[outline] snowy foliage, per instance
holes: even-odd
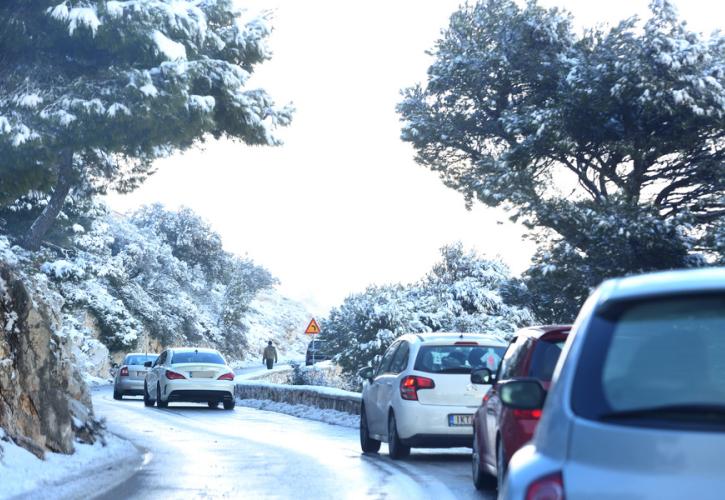
[[[419,162],[438,173],[445,184],[461,192],[469,204],[476,200],[511,210],[513,218],[537,229],[536,236],[545,237],[530,276],[549,276],[553,265],[566,265],[568,277],[579,290],[568,297],[577,301],[602,278],[641,271],[712,263],[721,259],[713,229],[725,215],[725,36],[716,32],[708,38],[688,30],[667,0],[651,1],[651,18],[642,23],[634,17],[611,27],[601,26],[577,35],[567,12],[540,7],[535,0],[521,6],[512,0],[486,0],[462,7],[451,16],[450,25],[436,45],[427,84],[407,89],[398,108],[403,120],[402,138],[415,146]],[[545,306],[550,312],[560,307],[559,301]],[[560,256],[548,263],[548,253]],[[569,303],[568,311],[582,304]],[[554,297],[555,286],[545,294]]]
[[[38,2],[14,0],[0,3],[0,52],[3,56],[0,79],[0,204],[14,200],[30,191],[64,195],[58,185],[64,180],[74,190],[102,192],[112,189],[124,192],[136,188],[153,170],[152,161],[180,149],[186,149],[211,137],[226,137],[257,145],[278,145],[274,130],[291,122],[291,107],[277,107],[264,90],[249,87],[248,81],[256,66],[271,57],[266,40],[271,32],[268,15],[253,16],[235,6],[233,0],[49,0]]]
[[[248,260],[239,258],[223,250],[219,236],[203,221],[188,209],[170,213],[157,206],[142,208],[129,218],[107,213],[95,219],[86,230],[73,232],[72,240],[76,250],[61,258],[52,259],[50,250],[45,252],[46,261],[40,267],[64,298],[64,328],[68,337],[84,327],[88,313],[100,331],[102,340],[112,351],[145,348],[144,341],[157,345],[189,344],[214,346],[233,356],[240,357],[247,346],[245,335],[248,307],[258,291],[272,286],[275,280],[267,271]]]
[[[332,345],[332,351],[338,353],[336,359],[346,373],[351,374],[363,366],[376,363],[387,347],[399,336],[405,333],[441,331],[480,332],[498,335],[504,338],[514,332],[517,327],[532,323],[532,317],[528,310],[510,305],[507,299],[518,286],[503,263],[483,259],[471,252],[467,252],[459,245],[442,248],[442,259],[425,278],[413,284],[370,287],[362,293],[351,295],[324,320],[322,327],[325,336]]]

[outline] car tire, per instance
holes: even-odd
[[[223,406],[224,410],[233,410],[235,407],[235,400],[233,399],[225,399],[223,402]]]
[[[219,404],[219,402],[217,401],[208,401],[208,407],[214,409],[218,408]]]
[[[146,383],[144,383],[144,392],[143,396],[144,406],[149,407],[150,407],[154,406],[155,402],[155,401],[151,399],[149,393],[148,395],[148,391]]]
[[[360,416],[360,442],[361,448],[364,453],[377,453],[381,446],[381,442],[370,437],[365,407],[361,405]]]
[[[389,417],[388,426],[388,443],[389,455],[392,459],[397,460],[405,458],[410,455],[410,447],[403,444],[400,439],[398,433],[396,420],[394,415],[392,412]]]
[[[114,389],[113,394],[113,399],[116,400],[122,400],[123,398],[123,393],[121,393]]]
[[[505,461],[505,451],[502,443],[500,439],[497,446],[496,473],[497,471],[496,482],[497,489],[500,493],[503,489],[504,482],[506,477],[507,467]]]
[[[160,384],[157,383],[157,387],[156,402],[157,408],[164,408],[168,407],[168,402],[163,402],[161,396]]]
[[[472,448],[472,478],[474,485],[477,490],[492,489],[496,487],[496,482],[493,476],[481,470],[481,465],[480,460],[481,455],[478,444],[478,440],[476,431],[474,428],[474,432]]]

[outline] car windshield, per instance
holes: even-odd
[[[144,363],[148,361],[153,363],[157,359],[157,355],[128,355],[124,360],[123,365],[138,365],[140,366],[145,364]]]
[[[564,341],[557,341],[553,342],[541,340],[537,343],[533,353],[529,372],[529,376],[543,381],[551,381],[554,371],[564,345]]]
[[[414,367],[415,370],[432,373],[470,373],[473,368],[488,368],[495,372],[506,348],[495,346],[463,345],[449,345],[445,346],[422,346],[418,353]]]
[[[226,364],[224,360],[219,353],[202,351],[190,351],[186,352],[174,352],[171,362],[172,364],[189,363],[204,363],[219,364],[223,365]]]
[[[599,419],[621,416],[625,418],[693,420],[702,417],[710,418],[713,408],[725,408],[725,295],[657,299],[619,305],[594,317],[591,329],[585,341],[575,378],[572,404],[575,411],[582,416]]]

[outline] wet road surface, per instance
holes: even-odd
[[[380,454],[364,455],[360,453],[357,430],[239,406],[233,411],[210,409],[204,405],[173,403],[167,409],[145,408],[141,398],[125,398],[121,401],[113,401],[111,387],[94,389],[93,398],[96,415],[106,418],[109,430],[131,441],[144,452],[144,462],[129,479],[99,497],[103,499],[132,498],[225,498],[356,499],[360,498],[387,499],[429,498],[434,499],[496,498],[494,493],[482,494],[473,489],[470,477],[470,453],[465,450],[413,450],[411,457],[402,461],[390,461],[384,444]]]

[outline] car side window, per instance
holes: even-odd
[[[396,352],[391,365],[390,372],[397,374],[401,373],[405,368],[407,366],[409,358],[410,346],[408,342],[402,341],[399,347]]]
[[[164,364],[167,355],[167,351],[163,351],[159,357],[157,359],[153,365],[154,366],[159,366]]]
[[[395,353],[401,343],[397,342],[390,346],[384,355],[380,365],[375,375],[376,377],[382,374],[389,372]]]
[[[516,367],[522,358],[522,356],[525,352],[525,347],[527,338],[523,336],[518,336],[508,347],[500,364],[496,380],[500,381],[509,379],[515,376]]]

